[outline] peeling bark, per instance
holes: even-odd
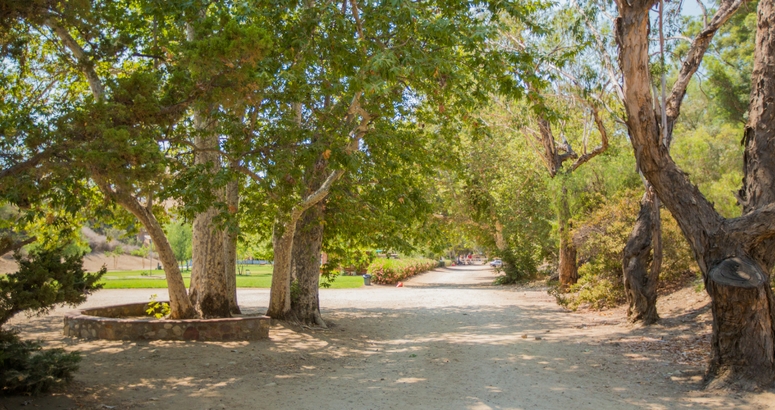
[[[224,259],[225,255],[224,244],[224,231],[215,221],[219,213],[218,209],[212,207],[196,215],[193,222],[192,257],[191,279],[189,295],[194,306],[201,317],[206,318],[231,317],[231,311]],[[220,159],[218,153],[211,150],[218,147],[218,139],[216,135],[207,131],[207,127],[201,117],[201,113],[195,112],[194,117],[195,128],[201,132],[195,139],[195,144],[198,149],[194,155],[195,164],[210,166],[210,172],[215,173],[220,165]]]
[[[238,304],[237,297],[236,277],[237,273],[237,242],[239,234],[237,230],[226,230],[223,235],[224,239],[224,261],[227,289],[227,295],[231,314],[240,314],[241,312]],[[226,202],[229,213],[236,214],[239,204],[239,181],[234,180],[228,183],[226,189]]]
[[[292,298],[291,305],[291,311],[296,320],[304,324],[323,327],[327,327],[320,314],[319,301],[319,293],[321,254],[324,230],[323,222],[324,214],[323,204],[319,203],[309,208],[298,221],[293,241],[292,256],[292,268],[293,276],[299,286],[299,294]]]
[[[658,281],[661,261],[653,260],[653,255],[657,255],[661,260],[661,239],[661,230],[658,223],[659,217],[659,205],[655,192],[648,186],[641,200],[638,217],[623,252],[623,279],[626,297],[628,304],[627,315],[630,321],[635,322],[639,321],[647,325],[655,323],[659,318],[656,307]],[[654,247],[655,243],[660,244]]]
[[[297,223],[302,215],[306,210],[322,201],[328,194],[332,186],[344,173],[343,168],[331,172],[314,192],[309,193],[306,197],[292,208],[288,214],[276,219],[273,231],[273,246],[275,258],[274,262],[269,307],[266,314],[274,319],[283,320],[289,317],[291,312],[290,289],[293,238]],[[364,135],[369,131],[373,117],[360,106],[361,93],[357,93],[353,98],[345,118],[345,124],[356,124],[350,133],[350,141],[344,151],[348,155],[356,152]],[[316,186],[316,179],[310,179],[307,191],[312,191],[311,187]],[[314,167],[319,168],[320,161]],[[324,154],[321,158],[327,158]]]
[[[290,318],[291,306],[290,286],[291,278],[291,268],[293,237],[294,237],[296,221],[295,220],[291,223],[285,223],[275,222],[273,238],[274,261],[269,306],[266,315],[278,320],[286,320]]]
[[[577,253],[576,247],[572,239],[571,224],[569,223],[570,213],[567,188],[563,185],[559,216],[559,233],[560,237],[559,262],[559,276],[561,288],[567,290],[569,286],[575,284],[578,280]]]

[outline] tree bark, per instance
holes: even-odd
[[[771,234],[752,243],[737,244],[746,248],[744,252],[737,251],[734,258],[727,258],[710,270],[706,282],[706,288],[713,301],[712,309],[714,319],[711,360],[707,375],[711,387],[721,387],[732,382],[748,389],[772,383],[775,379],[775,301],[770,283],[770,272],[775,262],[775,239]],[[744,171],[743,186],[737,196],[743,208],[743,215],[747,215],[775,202],[775,133],[772,126],[775,122],[775,46],[775,1],[763,0],[759,2],[752,86],[749,105],[749,118],[744,131]]]
[[[187,319],[196,317],[197,313],[190,301],[186,292],[185,284],[173,251],[161,226],[153,213],[147,208],[143,206],[133,196],[119,188],[112,188],[95,173],[93,179],[105,195],[112,198],[136,217],[143,225],[156,245],[158,256],[164,270],[167,283],[170,301],[170,319]]]
[[[206,318],[230,317],[230,308],[224,261],[224,244],[223,231],[215,224],[214,219],[218,214],[218,210],[212,208],[207,211],[196,216],[193,224],[192,263],[192,268],[190,288],[190,298],[200,316]]]
[[[344,170],[335,170],[330,173],[320,187],[310,194],[292,209],[285,221],[276,220],[273,229],[273,240],[274,260],[270,300],[267,315],[274,319],[285,320],[290,318],[291,309],[290,290],[292,251],[293,241],[296,225],[304,211],[322,201],[329,193],[332,185],[344,174]],[[360,137],[350,144],[355,147]]]
[[[270,294],[270,302],[266,315],[278,320],[286,320],[290,317],[291,307],[290,285],[293,238],[298,217],[291,218],[291,222],[284,223],[276,222],[273,231],[273,247],[274,255],[273,270]]]
[[[206,318],[231,317],[230,300],[226,275],[224,243],[224,231],[215,221],[219,213],[218,209],[212,207],[195,216],[193,226],[192,259],[191,278],[189,295],[194,306],[201,317]],[[218,135],[208,132],[200,113],[194,113],[195,128],[202,133],[195,138],[195,144],[198,149],[194,155],[196,165],[205,165],[210,167],[209,172],[216,173],[220,164],[219,154],[208,149],[218,149]],[[223,196],[220,191],[217,196]]]
[[[240,314],[241,312],[238,304],[237,297],[236,277],[237,273],[237,241],[239,233],[238,227],[224,231],[224,264],[227,283],[227,294],[231,314]],[[239,204],[239,181],[234,180],[228,183],[226,189],[226,203],[230,214],[236,214]]]
[[[299,294],[291,299],[291,310],[297,321],[305,324],[323,327],[327,327],[320,314],[319,301],[319,293],[321,254],[324,229],[323,221],[324,215],[323,203],[318,203],[307,210],[298,222],[293,241],[291,269],[299,287]]]
[[[647,325],[655,323],[659,318],[656,307],[658,281],[661,262],[661,230],[659,224],[659,208],[658,199],[653,189],[648,185],[640,203],[640,209],[637,220],[629,237],[623,253],[623,278],[626,298],[628,303],[627,315],[630,321],[635,322],[639,321]]]
[[[193,227],[192,258],[193,260],[189,295],[198,313],[204,318],[230,317],[230,307],[224,260],[224,231],[214,222],[220,212],[215,208],[211,207],[205,211],[195,216]],[[213,132],[206,116],[206,112],[196,108],[193,112],[193,123],[196,134],[194,141],[194,165],[206,166],[211,174],[217,173],[221,166],[218,136]],[[196,40],[194,27],[189,24],[186,28],[186,40],[192,42]],[[216,197],[223,198],[223,192],[217,192]],[[205,14],[203,9],[201,16]]]
[[[759,7],[749,120],[745,132],[744,185],[739,197],[745,211],[742,217],[725,220],[677,166],[660,140],[660,130],[654,116],[649,74],[649,11],[653,0],[616,1],[620,14],[616,22],[616,38],[620,51],[619,59],[624,79],[624,103],[627,115],[626,121],[639,168],[654,188],[659,198],[672,213],[689,242],[704,278],[707,290],[712,300],[713,323],[712,352],[706,378],[710,389],[732,385],[748,389],[766,386],[775,380],[775,309],[768,271],[772,268],[775,231],[775,162],[775,131],[772,127],[775,113],[775,51],[775,5],[772,0],[761,0]],[[668,102],[668,129],[677,116],[688,79],[695,73],[715,32],[740,5],[738,0],[721,1],[716,15],[692,44]]]
[[[494,223],[495,229],[494,239],[496,246],[499,251],[502,251],[506,249],[506,244],[503,235],[503,224],[496,218]]]
[[[770,384],[775,378],[775,346],[773,339],[772,291],[769,284],[769,276],[759,263],[747,257],[733,257],[723,261],[710,270],[706,283],[708,292],[712,298],[713,329],[711,358],[707,373],[710,388],[723,388],[730,384],[749,390]]]
[[[576,262],[577,252],[575,245],[572,238],[572,227],[570,223],[570,212],[567,189],[563,184],[560,202],[559,219],[559,233],[560,237],[559,256],[559,275],[561,288],[565,290],[578,281],[578,270]]]

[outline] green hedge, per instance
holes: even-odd
[[[430,259],[422,258],[394,259],[386,259],[378,258],[372,262],[368,269],[368,273],[372,275],[372,282],[379,284],[393,284],[397,282],[432,269],[438,266],[438,261]]]

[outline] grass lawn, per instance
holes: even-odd
[[[163,270],[152,270],[148,276],[149,270],[139,271],[108,271],[103,277],[104,289],[156,288],[167,288],[167,284],[165,279]],[[272,266],[268,265],[252,265],[245,268],[250,274],[237,276],[237,288],[271,288],[271,278]],[[359,276],[338,276],[331,284],[331,288],[335,289],[350,288],[358,288],[363,286],[363,279]],[[182,271],[186,287],[189,287],[190,277],[190,271]]]

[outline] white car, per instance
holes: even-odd
[[[498,258],[497,258],[488,263],[490,264],[489,265],[496,268],[500,268],[502,265],[502,260]]]

